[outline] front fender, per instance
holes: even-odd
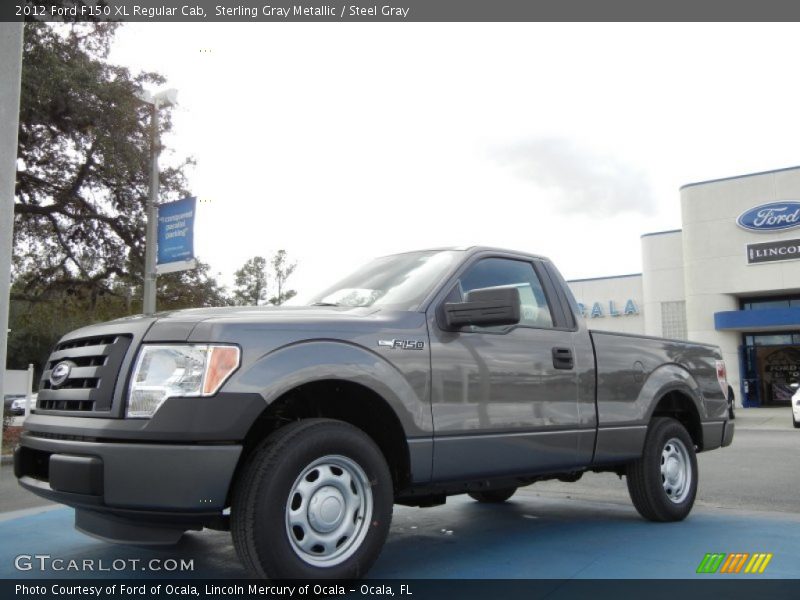
[[[273,350],[246,366],[225,388],[233,392],[260,393],[267,406],[287,392],[301,385],[317,381],[335,379],[361,384],[379,395],[394,409],[408,437],[432,435],[432,419],[428,396],[429,392],[428,373],[423,366],[426,361],[421,360],[407,372],[402,372],[384,357],[359,345],[340,341],[319,339],[293,343]]]

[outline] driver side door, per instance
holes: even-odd
[[[578,463],[578,381],[574,361],[574,330],[565,327],[553,305],[556,300],[543,284],[546,272],[533,261],[499,256],[488,256],[472,261],[449,287],[443,300],[433,306],[429,319],[432,377],[432,407],[434,427],[434,481],[465,480],[486,476],[527,475],[572,467]],[[444,302],[462,302],[472,290],[516,286],[520,300],[520,321],[517,325],[488,327],[466,326],[450,332],[441,317]]]

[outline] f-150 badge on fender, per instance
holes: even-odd
[[[388,347],[407,350],[424,350],[424,341],[395,339],[391,339],[389,340],[378,340],[378,345],[384,347]]]

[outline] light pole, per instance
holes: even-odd
[[[159,190],[159,171],[158,158],[160,151],[159,120],[159,110],[176,105],[177,91],[173,89],[168,89],[155,94],[144,92],[138,95],[139,99],[151,107],[151,166],[149,192],[146,208],[147,221],[146,226],[144,283],[143,290],[143,314],[153,314],[156,309],[156,251],[157,229],[157,209]]]
[[[15,185],[16,177],[17,147],[20,100],[23,39],[23,22],[2,22],[0,26],[0,396],[4,395],[9,304]],[[0,404],[0,421],[2,421],[4,405]],[[2,447],[2,428],[0,428],[0,447]]]

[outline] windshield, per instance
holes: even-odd
[[[432,288],[456,265],[462,255],[461,251],[447,250],[443,251],[425,251],[386,256],[374,260],[339,282],[314,297],[309,304],[316,305],[358,307],[379,306],[407,310],[415,309]]]

